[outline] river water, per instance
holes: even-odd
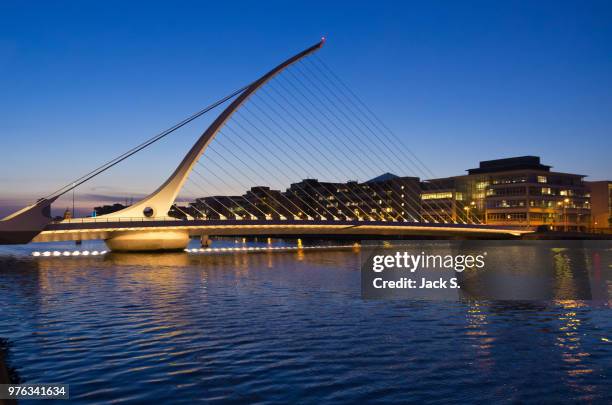
[[[612,401],[612,320],[609,300],[595,302],[566,300],[532,301],[460,301],[362,300],[360,282],[360,251],[356,248],[238,253],[108,254],[83,257],[32,257],[32,251],[75,250],[71,244],[33,245],[0,248],[0,338],[9,342],[9,363],[26,383],[70,383],[70,397],[73,402],[140,402],[144,403],[243,402],[445,402],[584,402],[603,403]],[[85,242],[78,250],[105,250],[100,242]],[[214,246],[242,246],[242,241],[224,240]],[[563,270],[581,264],[566,262]],[[604,271],[610,272],[610,264],[604,263]]]

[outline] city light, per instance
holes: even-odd
[[[33,257],[66,257],[99,256],[104,255],[108,252],[105,250],[101,251],[95,250],[91,251],[87,250],[79,251],[78,250],[72,251],[59,251],[42,251],[44,252],[37,251],[30,252]]]

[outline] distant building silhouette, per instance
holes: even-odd
[[[106,205],[98,207],[95,207],[94,209],[96,216],[104,215],[107,214],[118,211],[127,207],[128,206],[118,203],[116,203],[112,205]]]

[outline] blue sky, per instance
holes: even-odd
[[[431,2],[141,2],[29,2],[7,1],[0,3],[0,135],[2,146],[0,165],[0,214],[57,188],[255,78],[290,55],[326,36],[329,40],[320,55],[439,177],[460,174],[481,160],[527,154],[538,155],[556,170],[586,174],[592,179],[611,179],[612,113],[612,3],[583,1]],[[136,196],[152,191],[170,173],[209,121],[203,120],[76,192],[81,195]]]

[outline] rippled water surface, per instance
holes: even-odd
[[[30,383],[68,383],[72,400],[102,402],[114,400],[151,403],[207,401],[273,402],[454,401],[561,402],[583,400],[603,403],[612,401],[612,319],[609,304],[570,301],[530,302],[446,302],[362,300],[360,294],[359,252],[351,249],[215,255],[185,253],[167,254],[110,254],[94,257],[31,257],[32,246],[0,249],[0,337],[10,342],[10,362],[22,379]],[[102,245],[90,244],[79,248],[103,249]]]

